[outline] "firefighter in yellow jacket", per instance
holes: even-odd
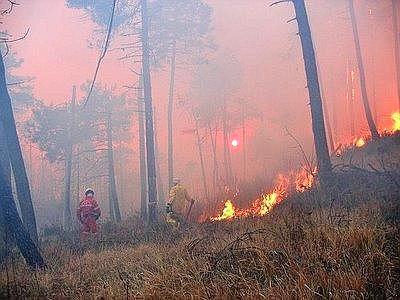
[[[189,211],[192,204],[193,206],[194,200],[189,195],[185,187],[181,184],[180,179],[174,178],[173,182],[173,186],[170,190],[168,203],[166,205],[167,218],[167,222],[175,228],[179,228],[185,220],[186,215]]]

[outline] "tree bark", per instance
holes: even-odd
[[[356,54],[358,65],[360,80],[360,85],[365,114],[369,127],[372,139],[376,139],[380,137],[374,120],[372,114],[368,98],[368,93],[367,93],[365,72],[364,67],[359,37],[358,28],[355,12],[354,5],[354,0],[349,0],[349,9],[352,25]]]
[[[396,74],[396,83],[398,95],[398,106],[400,111],[400,33],[398,29],[398,0],[392,0],[393,20],[393,28],[394,40],[395,48],[394,46],[395,54]]]
[[[317,160],[317,165],[322,183],[325,184],[331,175],[332,169],[327,143],[322,102],[318,76],[315,53],[308,18],[304,0],[295,0],[293,1],[297,19],[302,47],[303,57],[305,65],[305,70],[307,79],[307,83],[310,99],[310,103],[314,141]]]
[[[155,159],[154,138],[153,115],[151,80],[150,67],[149,44],[149,24],[148,15],[147,0],[141,0],[141,12],[142,30],[141,34],[142,48],[142,63],[143,77],[144,97],[145,109],[146,135],[147,169],[148,191],[148,219],[149,223],[155,223],[157,220],[157,201],[156,172]]]
[[[119,206],[118,197],[116,186],[115,173],[113,144],[112,129],[112,113],[110,109],[106,112],[107,114],[107,124],[106,128],[107,138],[107,158],[108,166],[109,188],[109,196],[110,216],[112,221],[120,222],[122,218],[121,215]],[[110,108],[110,104],[106,107]]]
[[[140,216],[144,221],[147,217],[147,185],[146,156],[146,152],[145,131],[144,112],[142,84],[142,76],[139,81],[138,98],[138,116],[139,138],[139,158],[140,192],[141,205],[140,208]]]
[[[72,229],[71,199],[71,188],[72,166],[73,140],[74,136],[75,107],[76,103],[76,86],[73,86],[72,99],[71,97],[69,116],[68,138],[65,159],[65,176],[64,181],[65,179],[64,196],[64,227],[68,230]]]
[[[0,50],[0,117],[5,135],[8,153],[14,175],[16,185],[17,195],[21,211],[23,223],[34,242],[38,241],[35,213],[32,201],[29,182],[17,132],[10,97],[7,88],[4,63],[2,55]]]
[[[14,239],[18,247],[28,266],[35,269],[45,267],[44,261],[35,242],[31,238],[30,234],[26,230],[19,216],[13,197],[11,187],[8,183],[7,176],[1,164],[0,165],[0,208],[3,222],[6,232],[10,234]]]
[[[173,145],[173,113],[174,95],[175,81],[176,59],[176,43],[173,41],[171,58],[170,83],[169,91],[168,108],[168,183],[170,189],[173,185],[174,170],[173,165],[174,156]]]

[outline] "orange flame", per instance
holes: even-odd
[[[391,118],[394,122],[392,130],[394,132],[400,131],[400,112],[394,112],[391,116]]]
[[[224,208],[221,215],[217,217],[211,218],[212,221],[216,221],[227,220],[232,219],[235,215],[235,208],[232,202],[233,201],[227,200],[224,205]]]
[[[302,193],[309,189],[313,186],[316,173],[317,173],[317,169],[315,167],[314,170],[310,172],[310,171],[304,168],[302,168],[298,174],[297,173],[295,181],[296,185],[296,191]]]
[[[356,137],[354,144],[357,148],[359,148],[363,147],[366,143],[365,139],[363,138],[359,138],[357,139]]]
[[[253,201],[250,207],[246,209],[237,209],[234,205],[231,200],[227,200],[224,204],[224,208],[222,212],[219,216],[211,218],[211,221],[217,221],[228,220],[236,218],[252,216],[263,216],[270,212],[274,207],[286,198],[290,182],[289,178],[281,174],[277,177],[277,183],[275,187],[272,192],[268,193],[263,193],[260,197]]]

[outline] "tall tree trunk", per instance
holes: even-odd
[[[157,186],[158,202],[161,207],[165,206],[165,197],[163,183],[160,167],[160,156],[158,142],[158,136],[157,123],[155,120],[155,136],[154,134],[155,142],[155,147],[156,167],[156,172],[158,180]],[[154,111],[155,113],[155,108]]]
[[[247,180],[247,164],[246,141],[246,131],[245,122],[246,114],[245,110],[246,106],[244,101],[243,99],[242,108],[242,138],[243,156],[243,178],[245,183]]]
[[[9,156],[7,148],[6,139],[5,133],[1,121],[0,123],[0,164],[3,168],[4,173],[7,184],[11,186],[11,168]]]
[[[354,6],[354,0],[349,0],[349,8],[352,25],[356,54],[358,65],[360,80],[360,85],[365,114],[369,127],[372,139],[376,139],[379,138],[379,134],[377,130],[375,122],[373,118],[368,98],[365,73],[360,43],[357,23]]]
[[[355,74],[349,59],[347,60],[346,69],[346,85],[347,89],[346,93],[346,97],[348,109],[348,116],[350,123],[350,129],[351,137],[354,138],[355,134],[355,117],[354,113],[355,93]]]
[[[174,156],[173,145],[173,113],[174,95],[175,81],[176,59],[176,42],[174,41],[172,46],[170,78],[169,96],[168,101],[168,183],[170,189],[173,185],[174,170],[173,165]]]
[[[38,248],[28,232],[26,230],[19,216],[13,197],[11,186],[8,181],[7,176],[1,164],[0,165],[0,213],[2,214],[1,218],[3,222],[6,232],[11,234],[27,264],[32,268],[42,268],[45,266],[44,261],[40,253]]]
[[[395,54],[396,74],[398,98],[398,106],[400,111],[400,33],[398,27],[398,0],[392,0],[393,20],[393,29],[395,48],[394,46]]]
[[[122,220],[119,206],[118,197],[116,186],[115,174],[114,157],[114,153],[112,131],[112,113],[110,108],[110,104],[106,106],[110,109],[107,112],[107,122],[106,126],[107,140],[107,156],[108,168],[109,190],[109,196],[110,214],[111,220],[119,222]]]
[[[147,0],[141,0],[141,16],[142,30],[141,34],[142,48],[142,65],[143,75],[144,97],[145,108],[146,136],[146,142],[148,189],[148,219],[149,223],[154,223],[157,219],[157,200],[156,173],[155,158],[154,139],[153,116],[151,81],[150,66],[149,43],[149,24],[148,15]]]
[[[331,175],[332,169],[327,142],[324,119],[323,109],[320,89],[314,48],[307,13],[304,0],[295,0],[293,1],[297,19],[302,47],[303,57],[305,65],[305,70],[307,79],[307,83],[310,99],[310,103],[312,122],[312,126],[319,173],[322,183],[325,184]]]
[[[201,167],[202,175],[203,186],[204,192],[204,196],[206,200],[209,200],[208,188],[207,183],[205,168],[204,159],[202,149],[202,143],[199,131],[199,125],[196,116],[194,117],[195,121],[195,127],[196,125],[195,131],[198,149]]]
[[[33,241],[37,243],[38,239],[35,214],[32,201],[29,182],[17,132],[10,97],[7,88],[4,63],[2,55],[0,50],[0,117],[5,135],[6,139],[7,147],[16,185],[17,195],[21,211],[22,219],[25,226]]]
[[[210,138],[212,146],[213,162],[213,192],[214,200],[216,199],[217,193],[218,176],[218,168],[217,149],[217,135],[218,131],[219,130],[215,129],[215,137],[214,139],[213,132],[210,124],[209,126],[209,130]]]
[[[332,129],[330,120],[328,107],[327,104],[327,99],[325,95],[325,91],[323,83],[322,76],[319,66],[318,62],[317,65],[317,71],[319,75],[320,84],[321,96],[322,100],[323,108],[328,136],[329,148],[331,153],[334,153],[335,149],[335,145],[334,142]]]
[[[224,155],[224,165],[225,169],[226,185],[231,186],[233,182],[232,177],[232,172],[230,156],[230,145],[228,127],[227,113],[226,102],[224,102],[223,109],[223,127]]]
[[[74,129],[75,116],[76,96],[76,86],[73,86],[72,99],[71,97],[69,116],[68,141],[65,157],[65,176],[64,181],[65,179],[64,196],[64,222],[63,222],[65,229],[69,230],[72,229],[71,199],[71,194],[72,160],[73,149]]]
[[[143,97],[142,76],[139,80],[138,98],[137,106],[138,104],[138,116],[139,138],[139,159],[140,193],[141,204],[140,207],[140,215],[143,220],[145,220],[147,216],[147,181],[146,160],[146,156],[145,127],[144,112]]]

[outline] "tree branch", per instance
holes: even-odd
[[[85,108],[89,100],[95,84],[101,63],[105,56],[108,48],[112,29],[113,21],[114,21],[115,9],[117,0],[113,0],[113,3],[112,10],[109,23],[105,42],[102,53],[101,54],[98,60],[95,71],[89,91],[83,106]]]

